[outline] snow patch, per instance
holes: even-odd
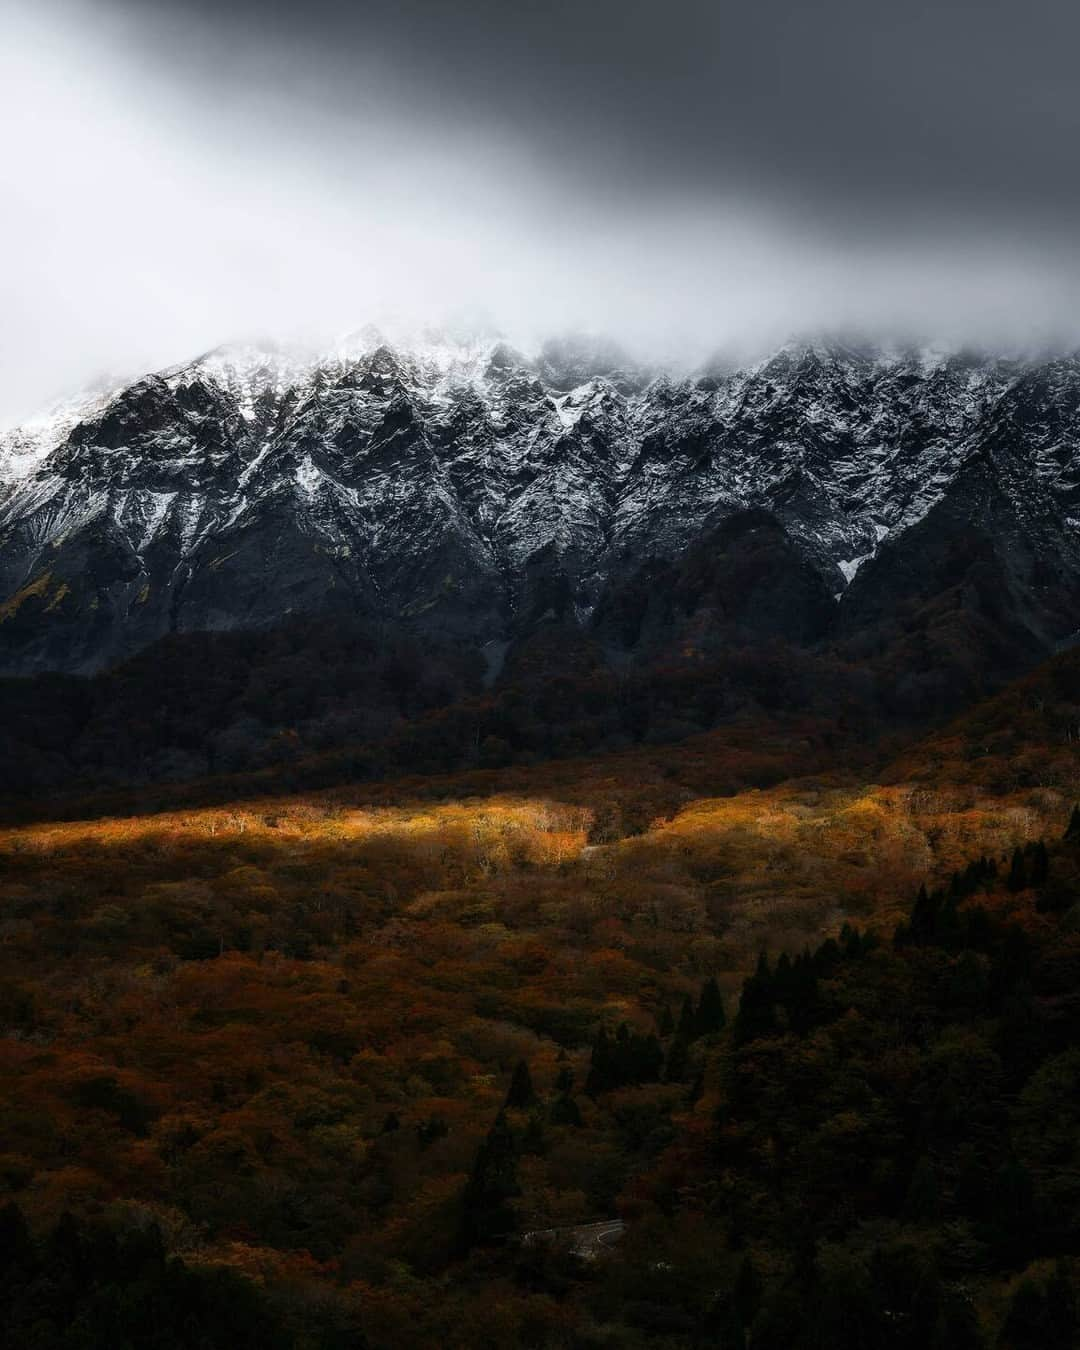
[[[845,579],[846,583],[849,585],[862,565],[874,556],[873,551],[845,561],[839,561],[838,566]]]
[[[295,481],[298,487],[309,497],[314,496],[317,491],[322,479],[322,474],[314,464],[310,455],[305,455],[295,472]]]

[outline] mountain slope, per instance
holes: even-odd
[[[508,644],[553,617],[593,631],[613,658],[769,636],[806,644],[838,633],[892,642],[899,616],[962,586],[962,604],[992,629],[985,659],[1007,673],[1044,655],[1080,627],[1080,557],[1072,515],[1080,491],[1080,364],[1073,357],[1026,363],[980,356],[792,343],[746,370],[716,369],[688,379],[640,368],[607,342],[551,341],[531,358],[494,339],[456,341],[436,336],[396,348],[369,330],[317,360],[255,348],[223,349],[67,411],[46,431],[21,429],[0,439],[0,672],[93,671],[113,665],[165,634],[267,626],[296,614],[342,615],[480,646]]]

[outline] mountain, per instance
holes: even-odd
[[[1080,630],[1080,357],[1026,358],[813,342],[790,343],[746,368],[718,366],[685,377],[643,367],[606,340],[557,339],[526,355],[495,337],[461,339],[433,333],[396,345],[369,328],[317,359],[260,346],[224,348],[75,405],[0,438],[0,674],[91,673],[112,667],[168,634],[262,628],[300,616],[322,615],[486,650],[494,672],[504,652],[546,628],[585,636],[609,664],[778,640],[802,647],[825,643],[857,661],[888,650],[921,689],[942,660],[994,677],[1026,668]]]

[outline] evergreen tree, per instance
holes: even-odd
[[[1006,1260],[1027,1250],[1035,1221],[1035,1196],[1033,1179],[1027,1169],[1015,1159],[1010,1159],[999,1171],[995,1179],[991,1198],[990,1223],[998,1252]]]
[[[634,1065],[635,1055],[633,1041],[629,1025],[625,1021],[617,1027],[613,1048],[610,1081],[613,1088],[621,1086],[634,1080]]]
[[[684,1082],[689,1062],[689,1042],[680,1035],[676,1035],[669,1048],[664,1073],[665,1081],[673,1083]]]
[[[703,1320],[703,1328],[710,1350],[746,1350],[747,1339],[745,1327],[736,1310],[732,1299],[721,1296],[715,1300],[707,1311]]]
[[[934,1167],[929,1157],[923,1155],[917,1162],[909,1184],[904,1205],[905,1216],[917,1223],[930,1222],[938,1216],[940,1205],[940,1189]]]
[[[1000,1343],[1004,1350],[1048,1350],[1051,1343],[1047,1301],[1043,1291],[1031,1278],[1026,1278],[1019,1285],[1012,1299],[1002,1331]]]
[[[1045,1290],[1048,1335],[1047,1350],[1069,1350],[1080,1341],[1080,1311],[1077,1306],[1076,1291],[1064,1262],[1060,1257]]]
[[[1028,876],[1029,884],[1033,887],[1040,887],[1046,884],[1049,872],[1049,855],[1044,841],[1040,839],[1031,848]]]
[[[517,1178],[515,1142],[504,1112],[500,1111],[478,1153],[463,1194],[463,1240],[467,1248],[502,1238],[514,1228],[514,1214],[509,1202],[521,1193]]]
[[[550,1108],[550,1120],[553,1125],[575,1128],[581,1128],[583,1124],[581,1113],[576,1101],[569,1093],[565,1092],[557,1098]]]
[[[36,1263],[36,1256],[28,1227],[21,1209],[12,1202],[7,1202],[0,1211],[0,1276],[13,1267],[22,1270],[30,1270]]]
[[[703,985],[696,1016],[698,1035],[709,1035],[717,1033],[723,1029],[726,1019],[721,993],[714,977],[709,977]]]
[[[664,1065],[664,1052],[657,1037],[652,1033],[636,1038],[635,1061],[635,1075],[632,1081],[638,1083],[649,1083],[659,1081]]]
[[[610,1038],[606,1029],[602,1025],[592,1048],[589,1070],[586,1081],[586,1092],[593,1097],[609,1089],[612,1085],[613,1052]]]
[[[806,1034],[815,1023],[820,1014],[818,981],[810,953],[802,953],[792,965],[785,1004],[791,1029],[799,1034]]]
[[[918,945],[925,945],[933,942],[936,931],[938,915],[941,904],[940,892],[928,893],[924,882],[920,887],[912,912],[908,930],[911,941]]]
[[[766,953],[761,953],[755,973],[745,981],[741,995],[736,1030],[737,1040],[741,1043],[775,1034],[776,1028],[773,977]]]
[[[526,1154],[541,1156],[546,1152],[546,1138],[544,1132],[542,1115],[539,1110],[535,1110],[529,1115],[521,1141],[521,1151]]]
[[[762,1283],[751,1256],[747,1254],[741,1263],[732,1294],[732,1302],[741,1324],[745,1328],[749,1328],[760,1309],[762,1297]]]
[[[974,1305],[969,1297],[958,1291],[951,1291],[939,1316],[930,1345],[929,1350],[983,1350],[984,1343]]]
[[[1013,851],[1007,883],[1008,889],[1014,893],[1026,889],[1027,879],[1024,857],[1020,849],[1016,847]]]
[[[520,1060],[514,1068],[504,1107],[508,1109],[524,1110],[534,1105],[537,1100],[528,1066],[524,1060]]]
[[[934,937],[935,943],[949,951],[957,951],[963,943],[964,926],[959,910],[959,900],[957,894],[950,894],[943,898],[936,921]]]
[[[632,1031],[627,1023],[621,1023],[613,1040],[602,1027],[594,1044],[585,1090],[592,1096],[621,1086],[659,1081],[664,1065],[664,1052],[657,1037],[652,1034],[640,1034]]]

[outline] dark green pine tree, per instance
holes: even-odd
[[[741,1043],[772,1035],[776,1032],[775,1001],[773,986],[773,976],[766,953],[761,953],[755,973],[745,981],[741,995],[736,1030],[737,1040]]]
[[[1064,834],[1063,839],[1067,841],[1073,841],[1080,840],[1080,805],[1074,805],[1067,828]]]
[[[583,1124],[581,1113],[576,1101],[567,1091],[555,1099],[550,1109],[550,1120],[553,1125],[575,1128],[581,1128]]]
[[[999,1342],[1005,1350],[1048,1350],[1052,1343],[1046,1295],[1033,1279],[1025,1278],[1018,1286],[1011,1302]]]
[[[657,1019],[657,1024],[659,1035],[664,1038],[668,1037],[675,1031],[675,1022],[669,1005],[666,1002],[663,1006]]]
[[[793,962],[786,1002],[789,1025],[796,1034],[805,1034],[813,1027],[820,1013],[818,980],[810,952],[804,952]]]
[[[1049,872],[1049,855],[1044,841],[1040,839],[1031,847],[1030,858],[1028,866],[1028,883],[1033,887],[1041,887],[1046,884]]]
[[[29,1271],[37,1265],[36,1254],[28,1227],[21,1209],[12,1202],[7,1202],[0,1211],[0,1275],[13,1267],[23,1271]]]
[[[1010,1159],[999,1170],[993,1184],[990,1208],[990,1225],[994,1234],[999,1255],[1010,1261],[1028,1250],[1035,1221],[1035,1197],[1033,1180],[1027,1169],[1015,1159]]]
[[[1016,847],[1012,855],[1007,884],[1009,890],[1014,893],[1025,889],[1027,882],[1027,876],[1024,857],[1020,849]]]
[[[927,1156],[923,1155],[918,1161],[911,1177],[904,1204],[904,1215],[915,1223],[931,1222],[938,1216],[940,1204],[940,1188],[933,1164]]]
[[[956,951],[963,943],[963,926],[958,905],[958,894],[950,893],[942,902],[938,912],[935,928],[935,943],[949,951]]]
[[[1077,1303],[1076,1290],[1066,1265],[1060,1257],[1054,1271],[1047,1283],[1045,1293],[1049,1339],[1047,1343],[1047,1350],[1068,1350],[1080,1343],[1080,1310]]]
[[[664,1052],[657,1037],[653,1033],[634,1037],[635,1047],[634,1072],[631,1081],[635,1083],[646,1083],[655,1082],[660,1079],[665,1061]]]
[[[686,995],[683,1001],[676,1031],[676,1035],[688,1043],[694,1038],[695,1034],[696,1015],[691,995]]]
[[[941,903],[941,897],[937,892],[929,894],[924,883],[921,885],[914,904],[908,929],[911,941],[918,945],[925,945],[933,942],[936,931],[938,915]]]
[[[520,1060],[514,1068],[505,1103],[505,1109],[525,1110],[534,1105],[537,1100],[528,1066],[524,1060]]]
[[[466,1248],[493,1242],[509,1234],[514,1227],[515,1217],[509,1202],[520,1194],[517,1175],[515,1142],[504,1112],[500,1111],[478,1153],[462,1197],[462,1218],[463,1240]]]
[[[699,1035],[711,1035],[719,1032],[724,1028],[726,1019],[723,1001],[718,985],[714,977],[709,977],[703,985],[697,1011],[696,1020]]]
[[[547,1151],[547,1145],[542,1114],[539,1110],[534,1110],[529,1115],[524,1132],[521,1139],[521,1152],[536,1156],[541,1156]]]
[[[741,1263],[732,1294],[732,1302],[741,1324],[746,1330],[750,1327],[760,1308],[762,1297],[762,1282],[751,1257],[748,1253]]]
[[[664,1075],[666,1081],[672,1083],[684,1082],[686,1076],[689,1060],[689,1042],[681,1036],[677,1034],[673,1039],[669,1048],[666,1060]]]
[[[617,1029],[614,1041],[610,1080],[612,1088],[634,1081],[635,1073],[636,1049],[629,1025],[624,1021]]]
[[[715,1300],[707,1311],[703,1320],[703,1328],[710,1350],[746,1350],[747,1338],[745,1329],[734,1307],[732,1299],[721,1296]]]
[[[586,1079],[586,1092],[593,1097],[607,1090],[612,1086],[613,1051],[611,1040],[606,1029],[601,1026],[592,1050],[588,1075]]]

